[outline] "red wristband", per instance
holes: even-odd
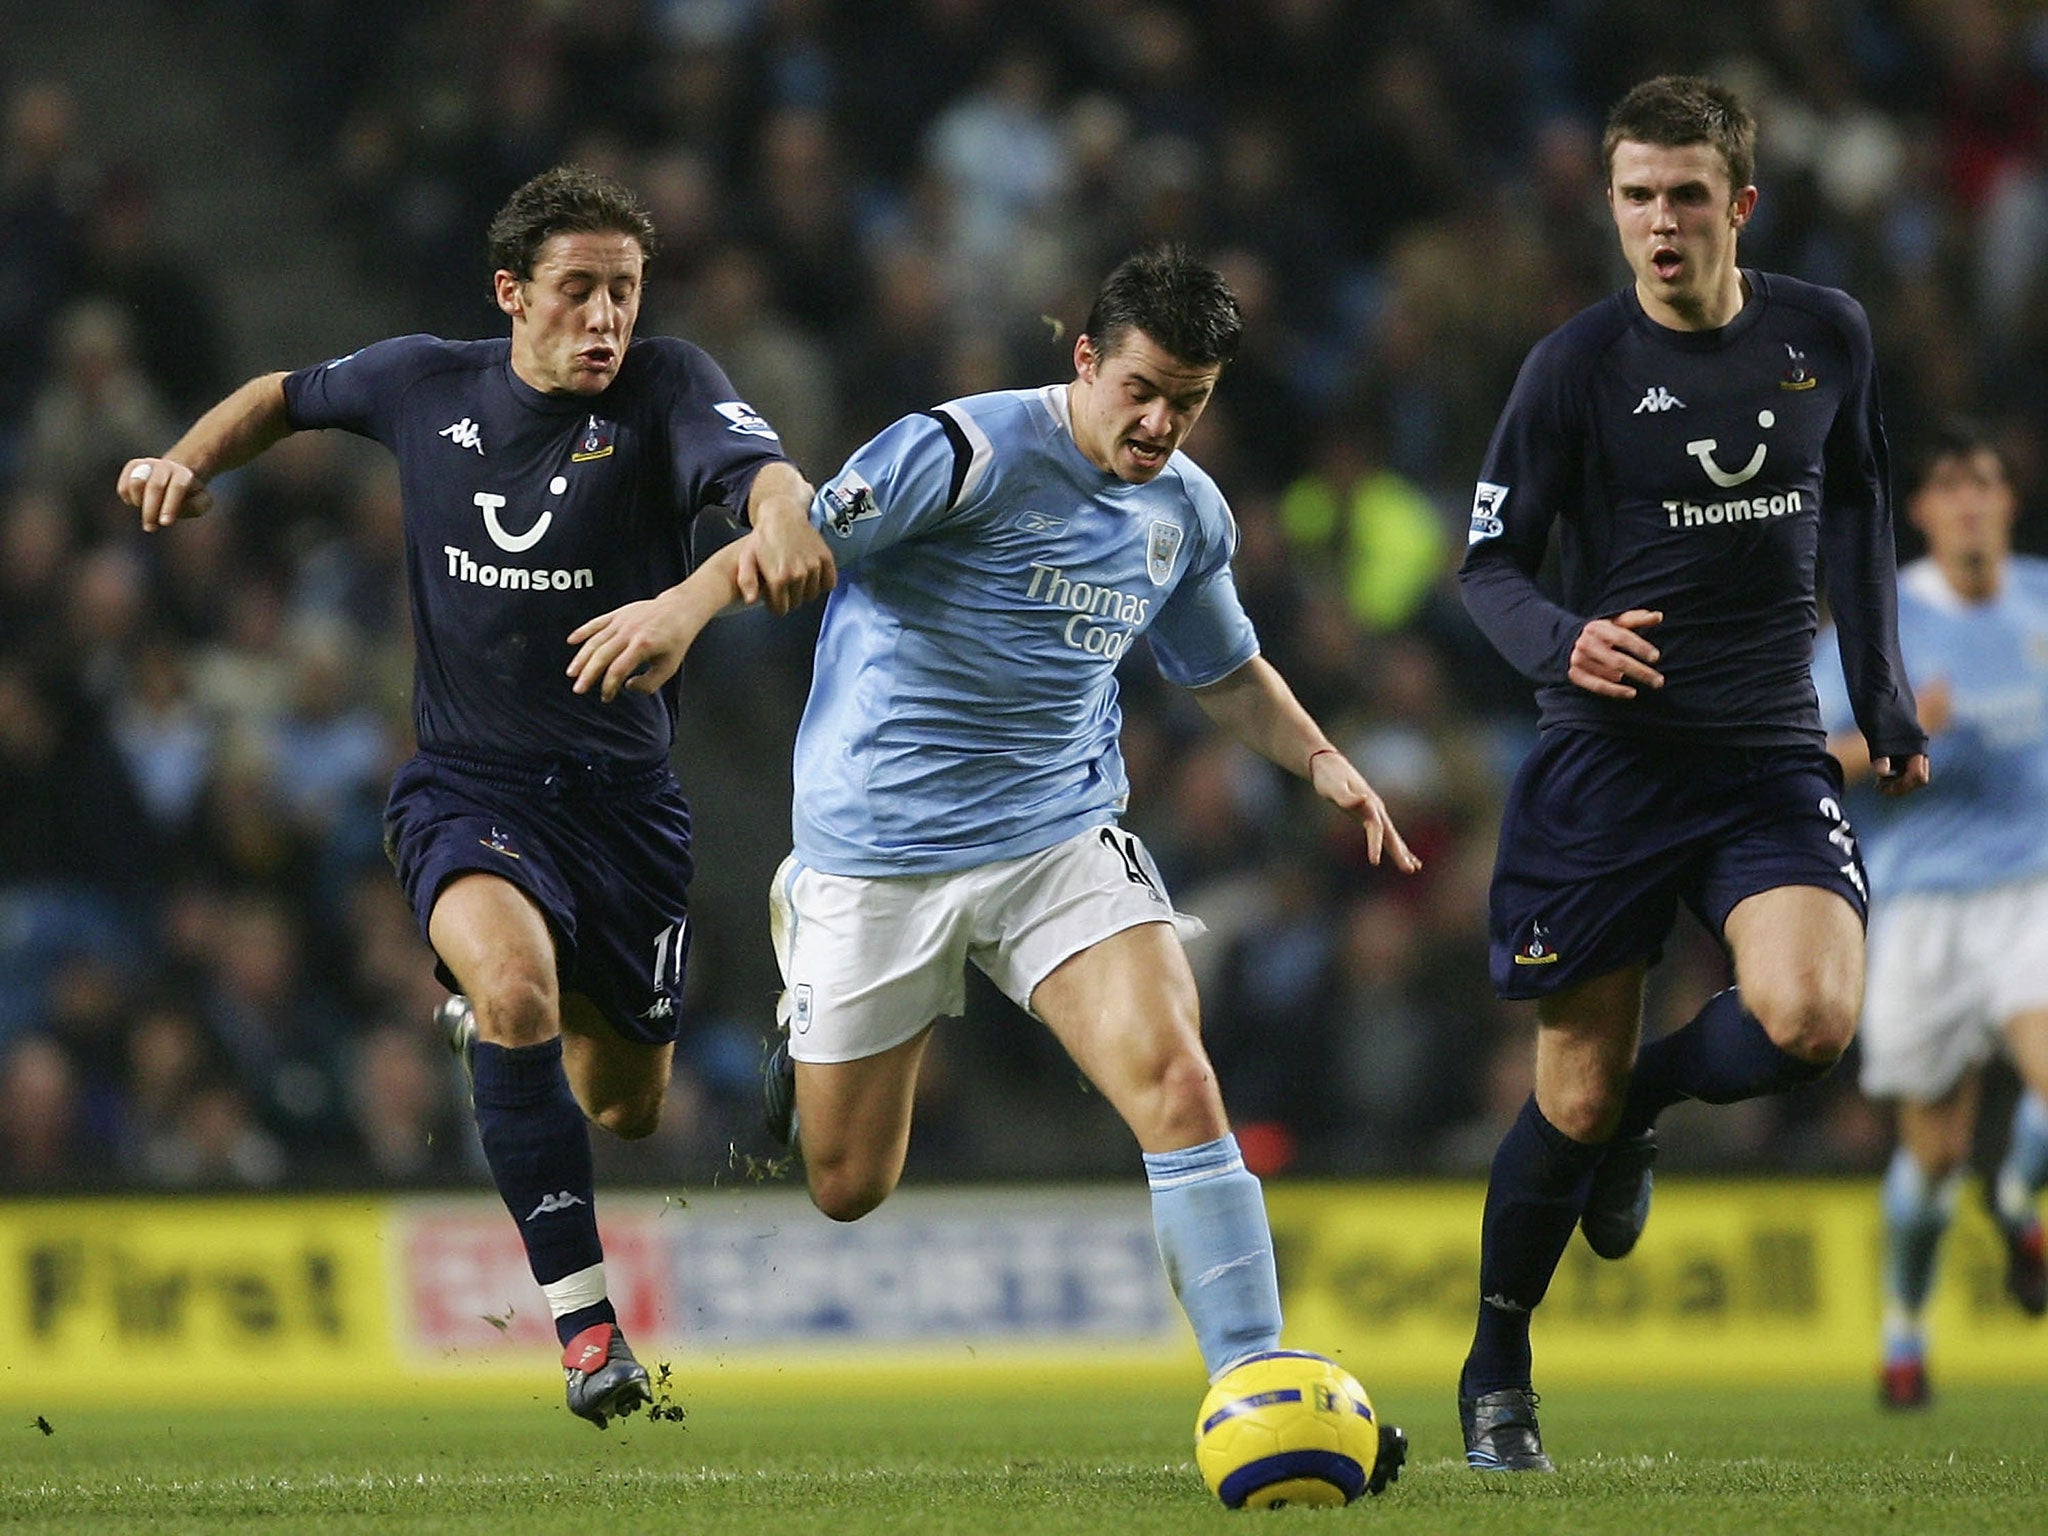
[[[1329,747],[1314,750],[1309,756],[1305,765],[1305,776],[1312,777],[1314,760],[1320,756],[1326,754],[1337,755],[1337,749]]]

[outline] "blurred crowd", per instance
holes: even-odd
[[[1453,582],[1480,452],[1527,346],[1625,279],[1599,189],[1600,115],[1633,80],[1666,68],[1712,71],[1745,91],[1761,117],[1760,204],[1743,259],[1851,289],[1871,312],[1894,442],[1955,408],[1995,425],[2030,505],[2041,496],[2048,375],[2048,19],[1996,0],[1769,0],[1675,8],[1642,0],[575,0],[182,0],[246,35],[275,65],[267,128],[313,184],[396,332],[499,335],[481,231],[513,185],[563,158],[612,172],[647,198],[663,236],[641,325],[706,345],[815,480],[891,418],[958,394],[1064,378],[1072,335],[1103,272],[1140,242],[1185,239],[1223,266],[1246,305],[1247,341],[1191,446],[1231,495],[1243,535],[1236,576],[1271,658],[1384,794],[1427,869],[1409,881],[1370,868],[1358,834],[1281,774],[1217,739],[1136,650],[1123,671],[1134,826],[1208,936],[1193,946],[1211,1045],[1246,1149],[1262,1171],[1471,1172],[1527,1090],[1529,1015],[1489,996],[1484,901],[1501,788],[1533,735],[1528,693],[1465,620]],[[112,490],[122,460],[158,450],[244,374],[318,358],[235,356],[222,306],[234,231],[204,254],[173,248],[156,210],[180,166],[108,157],[62,81],[0,81],[0,898],[0,1187],[264,1187],[479,1179],[461,1078],[426,1022],[442,990],[379,847],[383,790],[409,748],[409,643],[396,480],[380,453],[325,433],[296,436],[220,485],[221,512],[146,541]],[[755,1073],[775,991],[762,893],[787,840],[787,760],[816,614],[721,620],[692,659],[677,766],[699,809],[698,951],[665,1132],[606,1157],[650,1180],[730,1178],[756,1165]],[[1130,1147],[1044,1034],[983,985],[931,1057],[912,1168],[959,1177],[1128,1172]],[[1880,1134],[1842,1070],[1818,1089],[1674,1129],[1667,1156],[1725,1166],[1869,1168]],[[1718,949],[1688,928],[1653,975],[1652,1029],[1680,1022],[1723,977]]]

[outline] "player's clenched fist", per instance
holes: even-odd
[[[211,509],[213,500],[210,491],[189,467],[172,459],[149,457],[130,460],[122,469],[115,491],[123,501],[141,511],[141,526],[146,533],[173,523],[181,517],[199,517]]]

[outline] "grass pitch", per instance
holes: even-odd
[[[1924,1414],[1882,1416],[1861,1390],[1559,1390],[1543,1407],[1546,1440],[1563,1469],[1555,1477],[1475,1475],[1464,1468],[1448,1386],[1442,1393],[1387,1392],[1376,1403],[1412,1437],[1410,1468],[1389,1495],[1340,1511],[1224,1512],[1201,1487],[1190,1454],[1195,1392],[1013,1392],[965,1373],[955,1388],[877,1398],[706,1396],[680,1424],[628,1420],[601,1434],[568,1416],[553,1397],[527,1407],[297,1408],[268,1410],[74,1409],[0,1423],[0,1525],[42,1532],[575,1533],[633,1530],[712,1536],[898,1536],[926,1532],[1192,1536],[1281,1525],[1483,1535],[1556,1531],[1582,1536],[1630,1533],[2037,1533],[2048,1527],[2048,1431],[2041,1388],[1953,1389]]]

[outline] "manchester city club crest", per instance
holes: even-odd
[[[1147,574],[1155,586],[1164,586],[1170,579],[1184,539],[1184,530],[1180,524],[1163,520],[1155,520],[1149,524],[1146,552]]]

